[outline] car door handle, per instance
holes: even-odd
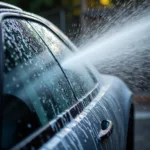
[[[112,121],[108,120],[103,120],[101,123],[101,129],[98,135],[98,140],[100,140],[100,141],[104,139],[109,137],[111,134],[113,130],[113,125]]]

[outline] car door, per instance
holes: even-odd
[[[109,90],[110,86],[111,80],[109,82],[109,78],[105,78],[101,75],[91,66],[87,63],[83,61],[76,62],[76,60],[72,61],[74,53],[72,53],[74,47],[69,47],[65,41],[66,40],[61,39],[49,29],[39,24],[34,22],[29,22],[32,26],[42,38],[49,48],[60,65],[64,72],[72,88],[72,89],[76,96],[78,101],[83,105],[83,111],[67,126],[61,132],[57,134],[53,140],[48,142],[44,147],[48,149],[63,149],[62,147],[69,149],[116,149],[120,150],[125,148],[125,135],[123,127],[124,122],[123,121],[122,110],[120,105],[116,103],[116,99]],[[107,131],[106,121],[109,129],[111,122],[113,125],[114,129],[109,132],[110,136],[104,140],[98,136],[103,130],[103,126]],[[108,124],[107,120],[111,120]],[[119,115],[116,116],[117,112]],[[111,98],[111,102],[109,101]],[[53,141],[57,141],[56,143]]]

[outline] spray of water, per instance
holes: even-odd
[[[90,31],[89,34],[94,33],[91,38],[87,39],[86,42],[82,39],[80,44],[80,51],[78,52],[72,57],[66,61],[65,61],[63,65],[71,65],[78,63],[84,62],[88,62],[92,63],[103,73],[107,73],[116,75],[120,77],[127,82],[134,92],[139,91],[144,89],[149,90],[150,88],[150,84],[148,84],[149,80],[150,64],[149,58],[150,54],[150,14],[146,11],[142,13],[135,13],[134,17],[129,16],[122,19],[124,21],[119,21],[113,25],[109,29],[107,24],[106,26],[106,30],[104,25],[102,31],[106,32],[96,32],[95,30],[99,31],[96,27],[94,31]],[[82,38],[88,35],[87,31]],[[98,22],[96,26],[98,26]]]

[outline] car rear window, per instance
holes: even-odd
[[[5,150],[13,146],[38,129],[38,128],[43,126],[62,112],[73,105],[76,101],[74,95],[69,86],[68,82],[59,66],[53,57],[45,44],[41,39],[37,33],[33,29],[27,21],[18,19],[5,19],[2,25],[4,49],[4,90],[3,125],[2,146]]]

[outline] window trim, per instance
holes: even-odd
[[[37,148],[41,147],[43,143],[39,142],[42,141],[39,139],[43,138],[45,143],[46,142],[49,140],[65,126],[69,123],[70,123],[72,119],[73,119],[82,112],[87,105],[98,95],[100,88],[100,86],[98,82],[92,90],[87,93],[84,97],[77,101],[77,103],[73,105],[73,106],[57,116],[56,118],[52,120],[46,125],[45,126],[38,129],[29,136],[24,139],[24,140],[20,142],[11,149],[14,150],[24,148],[30,148],[33,143],[36,147]],[[60,36],[55,33],[54,32],[55,30],[49,27],[47,24],[43,23],[41,19],[39,20],[35,15],[35,17],[28,14],[24,12],[18,13],[6,12],[4,12],[0,14],[0,51],[0,58],[1,60],[0,65],[0,69],[1,73],[0,80],[0,88],[3,89],[3,58],[3,48],[2,25],[2,21],[7,18],[15,18],[27,20],[27,19],[38,23],[48,28],[57,36],[58,36],[63,43],[65,43]],[[0,93],[1,98],[2,98],[3,92],[3,90],[1,90]],[[1,119],[0,121],[2,122],[2,111],[0,115]],[[0,99],[0,104],[2,104],[2,99]],[[63,121],[64,118],[66,118],[66,122]],[[49,137],[46,136],[47,132],[49,135]],[[2,137],[0,131],[0,138]],[[69,46],[66,43],[67,47]],[[3,106],[1,105],[0,105],[1,108]],[[0,143],[0,147],[1,149],[1,145]],[[1,131],[2,129],[2,128],[0,129]]]

